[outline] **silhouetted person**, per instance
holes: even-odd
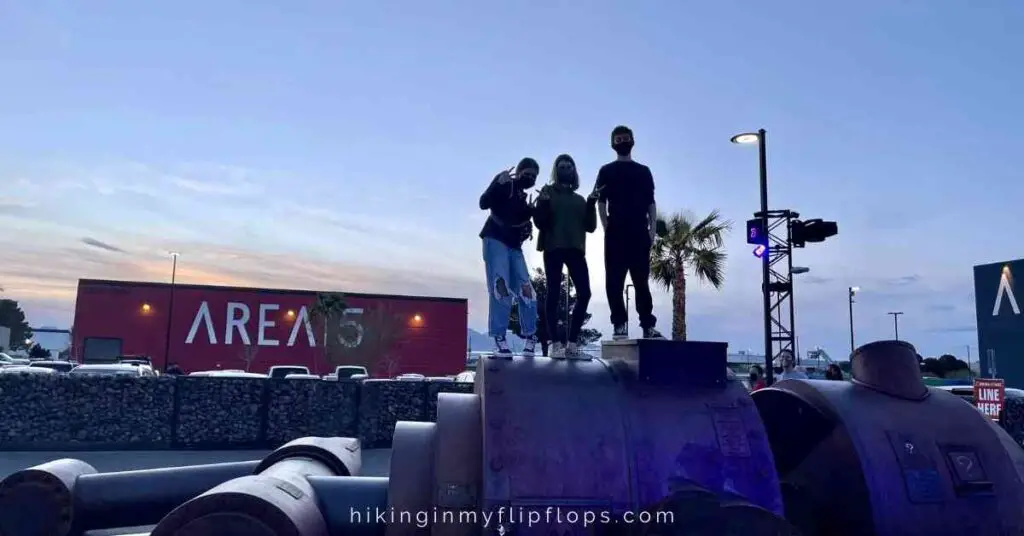
[[[539,170],[539,164],[532,158],[523,158],[512,173],[512,169],[503,171],[494,177],[479,201],[479,209],[491,211],[479,235],[483,242],[483,257],[485,265],[489,295],[488,329],[495,342],[496,351],[492,357],[510,359],[513,355],[506,338],[513,301],[518,304],[518,315],[521,333],[526,340],[522,355],[529,357],[534,355],[536,343],[537,307],[534,291],[521,246],[532,234],[532,208],[527,200],[526,190],[534,186]]]
[[[605,249],[606,291],[610,309],[614,341],[628,338],[627,313],[624,301],[625,278],[628,272],[635,290],[635,304],[644,338],[664,339],[655,328],[657,319],[653,314],[653,304],[649,285],[650,269],[650,251],[656,235],[657,208],[655,203],[653,175],[648,167],[632,160],[631,153],[634,143],[633,132],[625,126],[616,126],[611,135],[611,145],[617,155],[616,160],[605,165],[599,171],[595,187],[600,192],[598,208],[605,235]]]
[[[776,378],[777,381],[788,379],[808,379],[807,374],[796,368],[796,359],[792,352],[788,350],[784,350],[779,353],[779,357],[777,358],[781,365],[781,370],[777,369],[775,370],[779,372]]]
[[[184,375],[184,371],[181,368],[177,363],[171,363],[167,368],[165,372],[168,375]]]
[[[840,381],[844,380],[843,374],[841,368],[837,364],[833,363],[828,365],[825,372],[825,379],[830,380],[835,380]]]
[[[756,391],[765,387],[766,387],[766,383],[764,379],[764,372],[761,366],[757,365],[752,365],[749,370],[749,380],[751,392]]]
[[[574,160],[569,155],[563,154],[557,157],[552,169],[550,183],[541,190],[534,209],[534,220],[538,229],[537,249],[542,252],[548,292],[545,298],[544,310],[548,333],[552,341],[550,358],[589,359],[593,358],[579,349],[579,338],[586,316],[591,294],[588,265],[585,256],[586,235],[596,229],[597,221],[596,206],[599,190],[595,189],[587,199],[575,192],[579,186],[579,177]],[[563,266],[567,268],[569,277],[576,290],[576,298],[569,325],[566,330],[557,331]]]

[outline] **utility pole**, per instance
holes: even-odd
[[[859,287],[853,286],[848,287],[849,320],[850,348],[850,355],[852,356],[855,350],[854,325],[853,312],[854,296],[859,291]]]
[[[902,312],[896,311],[898,312],[890,312],[886,313],[893,316],[894,324],[895,340],[899,341],[898,320],[899,316],[905,314]]]
[[[169,355],[171,344],[171,331],[173,315],[174,298],[174,294],[176,278],[176,265],[179,254],[175,252],[171,252],[172,260],[172,265],[171,282],[169,292],[170,293],[167,312],[167,321],[165,337],[165,348],[163,372],[167,372],[170,362]]]

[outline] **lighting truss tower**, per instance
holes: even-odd
[[[798,212],[787,210],[768,210],[768,227],[767,231],[768,247],[764,254],[769,256],[769,278],[767,291],[769,295],[769,308],[765,313],[770,318],[772,349],[772,358],[778,357],[782,351],[787,350],[799,361],[795,346],[795,322],[792,279],[793,275],[791,222],[799,218]],[[758,212],[755,217],[760,218],[762,213]]]

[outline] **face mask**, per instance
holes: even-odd
[[[612,147],[619,156],[628,156],[631,152],[634,145],[633,142],[623,142],[621,143],[613,144]]]
[[[755,373],[750,373],[749,376],[749,378],[751,382],[755,382],[758,378],[758,375]]]
[[[515,187],[519,189],[524,190],[531,188],[535,185],[536,181],[536,174],[532,172],[528,172],[517,176],[514,182]]]

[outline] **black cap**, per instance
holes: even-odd
[[[614,143],[614,141],[617,136],[628,135],[632,140],[633,136],[633,131],[628,127],[623,125],[619,125],[612,130],[611,137],[612,142]]]
[[[539,172],[539,166],[538,162],[534,159],[529,157],[525,157],[517,164],[516,169],[517,172],[521,172],[525,169],[532,169]]]

